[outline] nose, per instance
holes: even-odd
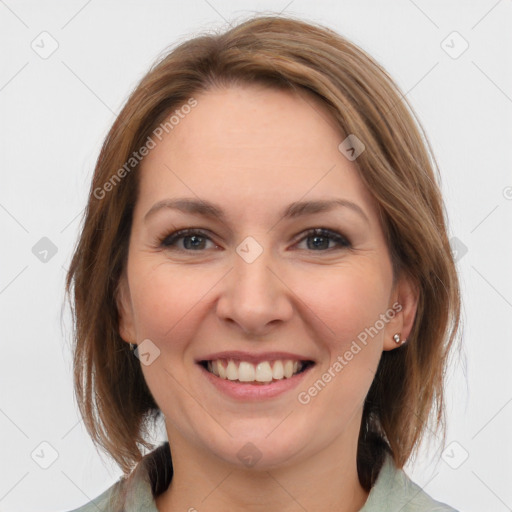
[[[243,331],[245,336],[263,336],[279,325],[289,320],[293,316],[292,292],[279,272],[279,266],[265,250],[251,263],[236,252],[234,256],[234,267],[222,281],[222,287],[221,294],[217,302],[216,313],[221,320],[229,323]]]

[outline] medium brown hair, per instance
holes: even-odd
[[[402,468],[419,444],[431,419],[436,430],[445,425],[443,386],[448,355],[458,332],[460,317],[460,297],[458,279],[447,235],[445,209],[437,182],[439,172],[427,139],[408,102],[384,69],[361,49],[330,29],[288,17],[256,16],[220,34],[205,34],[180,44],[156,63],[134,90],[106,137],[95,169],[82,228],[67,276],[66,292],[73,295],[75,393],[85,425],[94,442],[108,452],[127,475],[142,457],[139,447],[155,448],[146,441],[148,426],[162,414],[145,382],[138,359],[130,353],[129,346],[120,336],[116,298],[121,275],[126,265],[133,210],[138,195],[138,164],[127,170],[126,163],[147,141],[155,129],[175,108],[187,103],[194,95],[222,86],[256,84],[292,92],[305,91],[325,105],[344,135],[355,134],[367,148],[354,162],[361,177],[378,204],[396,278],[406,274],[418,288],[419,296],[415,321],[406,345],[383,353],[375,377],[365,401],[358,444],[357,465],[361,485],[369,491],[379,471],[386,451],[391,453],[397,466]],[[166,481],[157,492],[162,492],[170,481]]]

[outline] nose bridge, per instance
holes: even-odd
[[[272,257],[269,249],[259,251],[253,243],[249,242],[240,244],[236,251],[237,253],[234,264],[235,289],[240,297],[252,302],[259,300],[263,297],[269,298],[274,295],[272,290],[274,287],[272,281],[275,278],[270,270],[272,263]]]
[[[247,237],[236,248],[233,260],[234,269],[230,272],[216,311],[220,317],[234,321],[246,332],[258,332],[267,328],[268,324],[277,320],[287,320],[292,313],[292,306],[287,298],[286,287],[276,276],[275,268],[279,266],[272,254],[271,250],[265,248],[254,237]]]

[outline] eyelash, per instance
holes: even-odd
[[[178,240],[194,236],[198,236],[212,242],[211,238],[203,231],[196,229],[183,229],[166,235],[158,239],[158,245],[166,249],[172,249]],[[344,249],[351,248],[351,243],[346,237],[334,231],[324,228],[313,228],[305,232],[305,235],[296,243],[299,243],[313,236],[322,237],[334,241],[338,244],[338,249]],[[202,252],[202,250],[184,249],[175,249],[182,252]],[[324,250],[310,250],[313,252],[330,252],[337,249],[335,248],[332,248]]]

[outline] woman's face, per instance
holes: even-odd
[[[355,164],[337,148],[344,139],[327,113],[312,97],[255,87],[234,87],[194,96],[198,103],[155,146],[141,164],[139,197],[134,211],[127,266],[119,298],[120,332],[124,340],[139,344],[141,367],[149,387],[165,418],[172,450],[186,447],[240,466],[274,467],[345,448],[354,460],[363,404],[383,350],[395,349],[394,333],[406,338],[413,318],[407,284],[401,281],[393,287],[391,263],[375,203],[356,172]],[[172,238],[171,234],[185,228],[194,232]],[[319,209],[311,203],[340,201]],[[301,364],[305,370],[291,377],[289,371],[300,370]],[[311,234],[315,227],[326,231]]]

